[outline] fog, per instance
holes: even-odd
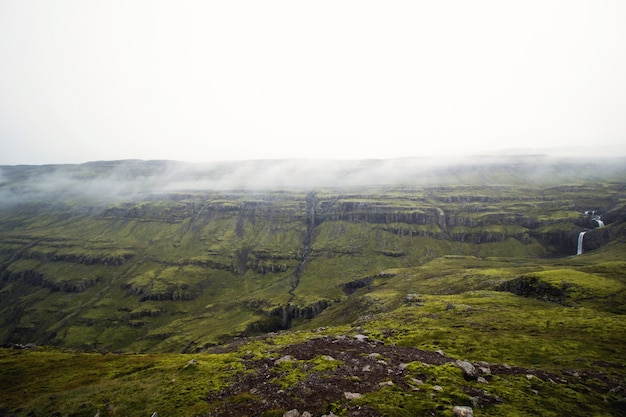
[[[86,161],[132,159],[154,160],[171,159],[195,162],[264,159],[339,159],[344,160],[477,154],[509,147],[528,147],[548,154],[548,148],[565,148],[582,152],[626,155],[624,112],[626,108],[626,2],[617,0],[596,2],[569,0],[511,2],[490,0],[410,1],[382,2],[355,0],[306,2],[241,0],[237,2],[142,0],[28,0],[0,1],[0,164],[82,163]]]
[[[314,188],[461,185],[536,185],[569,184],[584,181],[613,180],[626,181],[626,158],[589,159],[573,158],[559,158],[542,155],[511,156],[479,156],[453,159],[413,158],[357,160],[346,161],[326,160],[257,160],[196,164],[174,161],[148,161],[134,160],[93,162],[75,165],[9,166],[0,167],[0,205],[10,205],[25,202],[49,203],[54,202],[92,202],[130,201],[164,194],[191,193],[231,190],[309,190]]]

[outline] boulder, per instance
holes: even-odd
[[[472,417],[474,416],[472,407],[462,406],[455,406],[452,411],[454,416],[457,417]]]
[[[293,357],[291,355],[287,355],[280,358],[275,361],[275,365],[277,365],[283,362],[289,362],[293,361]]]
[[[464,376],[471,378],[475,378],[478,374],[477,370],[473,364],[467,361],[462,360],[458,360],[454,363],[463,371]]]
[[[358,393],[348,392],[344,392],[344,397],[348,400],[358,399],[362,398],[362,394]]]

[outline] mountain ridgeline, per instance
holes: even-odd
[[[330,306],[337,306],[348,300],[355,291],[449,255],[488,259],[547,260],[574,257],[580,232],[585,230],[584,252],[625,243],[626,171],[616,161],[604,165],[608,174],[600,179],[601,165],[588,163],[548,163],[528,159],[426,168],[416,162],[417,167],[401,159],[396,170],[384,171],[379,160],[331,168],[334,174],[343,169],[337,185],[328,183],[329,173],[321,174],[320,185],[314,183],[311,166],[284,172],[287,163],[267,161],[220,165],[206,170],[171,162],[122,161],[65,166],[2,167],[0,224],[0,344],[34,343],[84,349],[139,351],[195,351],[238,337],[291,328],[317,316]],[[240,182],[253,164],[259,170],[255,184]],[[307,177],[307,186],[299,188],[289,182],[295,177]],[[496,280],[483,286],[494,289],[503,283]],[[270,187],[280,177],[285,185]],[[601,216],[603,227],[589,213]],[[536,172],[552,172],[548,179]],[[571,181],[558,182],[571,175]]]

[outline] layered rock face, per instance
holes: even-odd
[[[309,319],[390,268],[417,266],[442,255],[469,255],[481,257],[546,257],[575,255],[578,233],[588,229],[586,250],[592,250],[623,234],[624,209],[618,198],[623,188],[616,186],[538,187],[514,186],[360,187],[298,191],[223,191],[151,194],[138,200],[92,204],[53,200],[47,204],[30,202],[3,206],[0,211],[0,303],[2,311],[1,343],[46,342],[79,347],[103,345],[113,349],[176,349],[191,342],[202,347],[242,333],[286,328],[299,321]],[[591,208],[602,214],[606,226],[600,228],[583,212]]]

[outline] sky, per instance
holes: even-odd
[[[622,0],[438,1],[328,1],[54,0],[0,0],[0,165],[66,163],[122,159],[169,159],[193,162],[264,159],[361,159],[440,155],[565,152],[600,155],[626,155],[626,2]]]

